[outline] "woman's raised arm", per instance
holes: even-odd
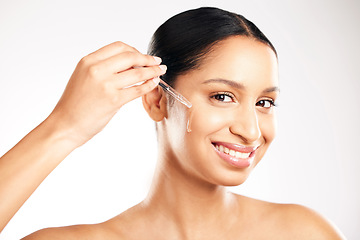
[[[121,42],[115,42],[100,49],[83,58],[79,63],[70,79],[66,88],[58,103],[49,117],[27,135],[13,148],[0,158],[0,233],[13,216],[40,184],[56,167],[72,151],[86,142],[103,129],[119,109],[126,103],[150,91],[156,87],[159,81],[158,77],[166,72],[166,66],[160,65],[161,59],[139,53],[137,50]]]

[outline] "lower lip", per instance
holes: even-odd
[[[251,153],[249,157],[245,159],[243,158],[236,158],[228,154],[221,152],[215,148],[215,145],[214,148],[216,152],[220,157],[222,159],[229,164],[235,167],[240,168],[246,168],[250,166],[253,160],[255,155],[255,151]]]

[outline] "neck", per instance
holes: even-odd
[[[227,192],[225,187],[207,183],[181,171],[181,166],[177,165],[169,159],[170,160],[162,160],[158,161],[158,165],[156,170],[151,188],[147,197],[143,203],[144,207],[151,210],[157,216],[161,216],[168,221],[172,222],[178,232],[182,232],[186,236],[194,236],[192,230],[197,231],[202,228],[209,229],[209,227],[216,228],[221,221],[221,226],[229,226],[234,221],[233,217],[238,208],[236,199],[234,194]]]

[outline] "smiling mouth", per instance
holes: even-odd
[[[216,142],[218,143],[212,143],[214,146],[218,151],[236,158],[246,159],[253,156],[255,151],[258,147],[247,147],[235,144],[224,143],[220,143]]]
[[[252,152],[246,152],[248,153],[236,151],[232,149],[230,149],[222,145],[215,145],[216,149],[219,150],[219,151],[229,155],[233,157],[240,158],[244,159],[249,158],[249,157]]]
[[[248,147],[240,145],[228,143],[224,143],[216,142],[217,143],[212,143],[216,151],[220,157],[221,158],[230,164],[234,166],[242,168],[250,166],[255,156],[255,153],[259,146],[255,147]]]

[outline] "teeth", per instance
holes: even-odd
[[[236,155],[237,158],[248,158],[250,154],[251,153],[247,153],[237,152]]]
[[[221,152],[228,154],[233,157],[246,159],[247,157],[248,159],[251,153],[245,153],[236,151],[231,149],[231,150],[228,148],[221,145],[216,145],[215,148]]]

